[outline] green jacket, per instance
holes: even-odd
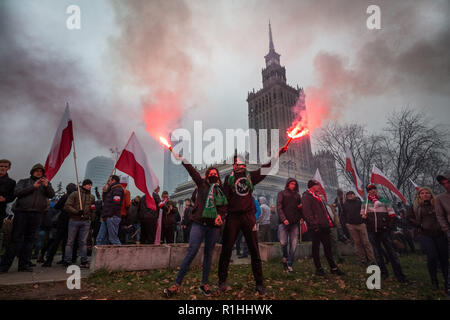
[[[80,203],[78,195],[78,190],[70,194],[64,206],[64,210],[69,213],[69,218],[73,220],[78,221],[90,220],[94,213],[95,213],[95,209],[91,211],[91,206],[95,206],[95,197],[88,191],[80,187],[81,201],[83,208],[83,215],[79,215],[80,207]]]

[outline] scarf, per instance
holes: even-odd
[[[250,174],[245,168],[246,183],[249,188],[252,192],[254,191],[254,187],[252,183]],[[231,187],[234,192],[235,192],[235,174],[234,169],[228,178],[228,183]]]
[[[215,183],[210,185],[207,196],[204,209],[202,213],[202,217],[205,218],[210,218],[215,219],[217,216],[217,206],[221,206],[226,205],[228,204],[227,200],[218,183]]]

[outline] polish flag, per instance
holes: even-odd
[[[327,202],[327,198],[326,193],[324,188],[324,184],[323,182],[318,168],[317,167],[314,177],[312,178],[320,183],[321,190],[320,191],[322,195],[323,193],[325,200],[325,202]]]
[[[73,139],[73,132],[72,121],[70,113],[68,104],[67,103],[64,113],[57,130],[56,134],[55,134],[50,152],[47,157],[44,168],[45,168],[45,173],[48,180],[51,181],[52,179],[57,173],[65,159],[69,154],[71,150],[72,146]]]
[[[416,190],[417,191],[419,191],[420,187],[411,179],[409,179],[411,183],[412,183]]]
[[[134,132],[133,132],[127,144],[121,154],[115,166],[119,170],[133,177],[136,187],[145,194],[146,202],[148,208],[156,211],[156,203],[152,196],[153,192],[159,184],[158,179],[150,167],[148,163],[147,157],[136,137]]]
[[[353,158],[349,149],[347,147],[346,150],[346,165],[345,170],[351,173],[354,181],[357,193],[358,195],[359,193],[360,198],[364,196],[364,192],[362,182],[357,174],[356,169]]]
[[[405,198],[402,194],[387,177],[383,174],[381,170],[379,169],[374,165],[373,166],[370,182],[375,184],[379,184],[384,186],[390,190],[404,203],[406,203],[406,199]]]

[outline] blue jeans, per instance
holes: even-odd
[[[291,224],[287,225],[281,224],[279,226],[279,232],[280,242],[283,254],[283,258],[287,259],[287,264],[292,267],[295,259],[295,252],[297,247],[299,231],[299,224]],[[289,246],[289,255],[288,252],[288,244]]]
[[[107,217],[105,222],[102,220],[99,232],[97,236],[96,243],[98,245],[106,245],[110,244],[117,245],[121,245],[118,235],[119,225],[121,221],[121,218],[117,216]]]
[[[437,268],[439,263],[444,279],[447,279],[448,275],[448,249],[447,238],[445,234],[436,237],[432,237],[422,234],[419,235],[419,240],[422,250],[427,256],[427,265],[429,274],[432,282],[438,282],[437,273]]]
[[[89,233],[90,225],[90,220],[84,221],[77,221],[70,219],[68,227],[68,237],[65,249],[64,258],[65,256],[65,262],[71,264],[72,260],[72,255],[73,245],[77,237],[77,233],[79,233],[79,238],[78,236],[81,261],[82,265],[83,264],[87,263],[87,238]]]
[[[204,226],[198,223],[193,222],[190,233],[189,246],[187,254],[183,260],[180,267],[176,280],[176,284],[181,285],[182,281],[198,251],[203,240],[205,241],[202,275],[202,284],[207,284],[211,267],[213,251],[220,234],[220,228]]]

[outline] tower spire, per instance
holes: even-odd
[[[269,22],[269,52],[271,52],[275,51],[273,42],[272,33],[270,19]]]

